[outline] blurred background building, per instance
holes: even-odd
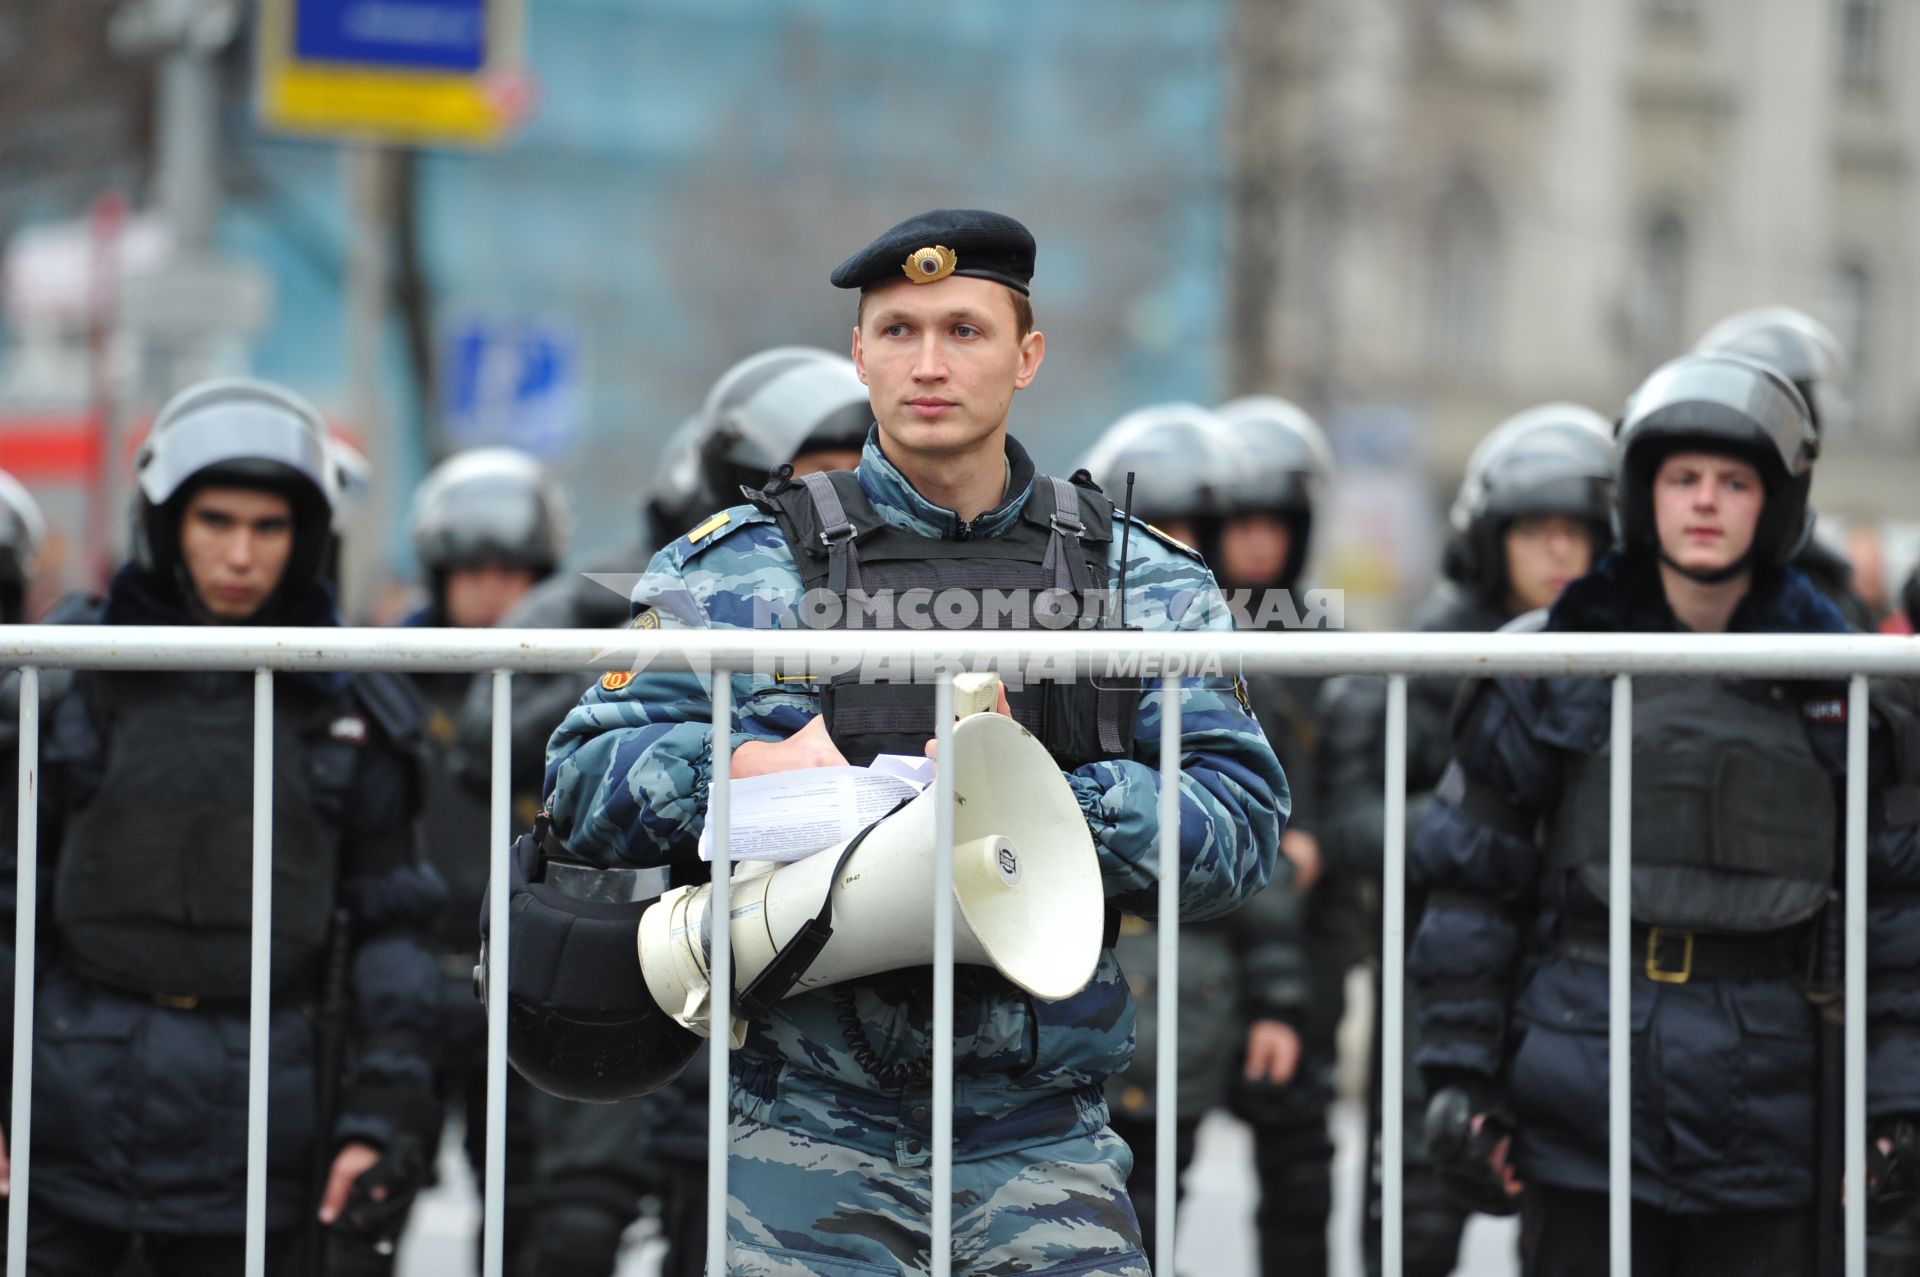
[[[1243,0],[1236,11],[1234,124],[1233,377],[1239,386],[1279,385],[1326,413],[1348,458],[1397,472],[1409,463],[1443,486],[1490,423],[1524,403],[1571,397],[1611,415],[1635,381],[1735,308],[1790,303],[1825,319],[1853,356],[1852,420],[1829,434],[1814,492],[1823,513],[1857,522],[1907,518],[1920,468],[1920,365],[1915,362],[1916,148],[1920,143],[1920,24],[1912,5],[1860,0]],[[1346,542],[1348,570],[1365,569],[1366,539]],[[1912,559],[1911,531],[1895,528],[1900,560]]]
[[[1111,420],[1144,402],[1273,390],[1323,416],[1344,464],[1319,578],[1351,589],[1356,620],[1393,624],[1431,579],[1443,504],[1476,437],[1506,413],[1546,398],[1574,398],[1611,414],[1637,378],[1734,307],[1779,301],[1805,307],[1836,328],[1856,361],[1853,420],[1831,437],[1814,494],[1835,525],[1893,528],[1884,572],[1903,574],[1914,548],[1902,521],[1920,473],[1920,384],[1913,277],[1920,246],[1914,171],[1920,140],[1920,17],[1890,0],[987,0],[944,6],[877,6],[846,0],[314,0],[0,0],[0,235],[6,240],[0,458],[48,503],[60,584],[92,582],[123,545],[127,457],[165,394],[209,370],[246,371],[286,381],[314,398],[372,461],[373,482],[352,516],[348,593],[358,615],[390,615],[411,572],[399,516],[425,467],[461,445],[511,442],[551,460],[576,494],[586,556],[629,542],[662,442],[729,362],[773,343],[846,346],[852,300],[825,284],[829,269],[892,220],[941,203],[1002,207],[1031,224],[1041,245],[1034,295],[1050,358],[1013,422],[1043,465],[1066,467]],[[446,145],[424,117],[361,133],[305,127],[262,85],[259,51],[355,34],[368,47],[411,47],[474,79],[505,125],[498,143]]]

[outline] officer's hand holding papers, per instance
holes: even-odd
[[[780,766],[737,773],[730,787],[730,840],[733,860],[794,861],[844,842],[922,791],[934,778],[934,741],[928,740],[925,758],[882,753],[866,767],[850,766],[825,733],[824,718],[816,717],[784,744],[790,747],[808,737],[817,736],[774,761]],[[993,673],[962,673],[954,677],[954,710],[958,719],[983,711],[1012,716],[1002,682]],[[712,823],[710,814],[698,845],[702,860],[712,861]],[[750,748],[744,744],[735,751],[736,760]],[[752,742],[766,750],[775,747],[768,742]]]

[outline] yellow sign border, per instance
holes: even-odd
[[[502,140],[514,121],[492,86],[521,64],[523,28],[521,0],[487,0],[488,62],[475,74],[401,71],[295,59],[290,53],[293,7],[300,0],[262,0],[256,45],[256,115],[263,127],[276,131],[408,144],[494,145]]]

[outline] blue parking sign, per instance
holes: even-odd
[[[451,326],[443,366],[442,425],[447,444],[456,447],[499,445],[517,447],[540,456],[551,456],[571,448],[582,430],[584,369],[581,342],[572,325],[552,320],[502,320],[491,317],[470,317]]]
[[[300,60],[448,72],[477,72],[486,60],[486,0],[300,0],[294,10],[293,53]]]

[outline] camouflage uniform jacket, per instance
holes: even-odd
[[[751,1118],[917,1165],[927,1160],[932,1116],[927,1083],[888,1084],[860,1061],[886,1066],[929,1058],[930,982],[924,968],[789,998],[753,1029],[733,1061],[732,1106]],[[1126,1067],[1133,1050],[1133,1008],[1112,951],[1104,951],[1090,986],[1062,1003],[1038,1003],[983,968],[960,967],[956,975],[955,1156],[976,1159],[1098,1130],[1105,1124],[1104,1079]],[[574,854],[605,864],[652,866],[692,858],[705,813],[711,768],[709,695],[698,676],[643,672],[617,691],[596,684],[560,726],[549,743],[546,788],[555,826]],[[1229,678],[1187,680],[1182,695],[1181,908],[1184,919],[1224,915],[1267,883],[1290,799],[1279,763]],[[800,575],[777,523],[750,504],[729,509],[727,524],[696,542],[683,537],[657,555],[635,599],[665,626],[741,627],[793,607],[801,592]],[[1066,775],[1093,832],[1109,902],[1148,917],[1156,903],[1159,693],[1148,692],[1137,711],[1134,757],[1090,763]],[[1128,617],[1151,628],[1231,630],[1226,608],[1181,605],[1218,596],[1202,563],[1139,526],[1129,539]],[[819,712],[817,696],[807,684],[743,675],[734,677],[735,744],[789,737]],[[962,520],[919,495],[883,455],[871,434],[856,474],[875,510],[890,523],[928,538],[955,538]],[[1018,516],[1032,486],[1027,483],[967,529],[975,537],[999,536]],[[1115,536],[1108,575],[1118,584],[1120,538]],[[1020,445],[1008,439],[1009,459],[1030,472]]]

